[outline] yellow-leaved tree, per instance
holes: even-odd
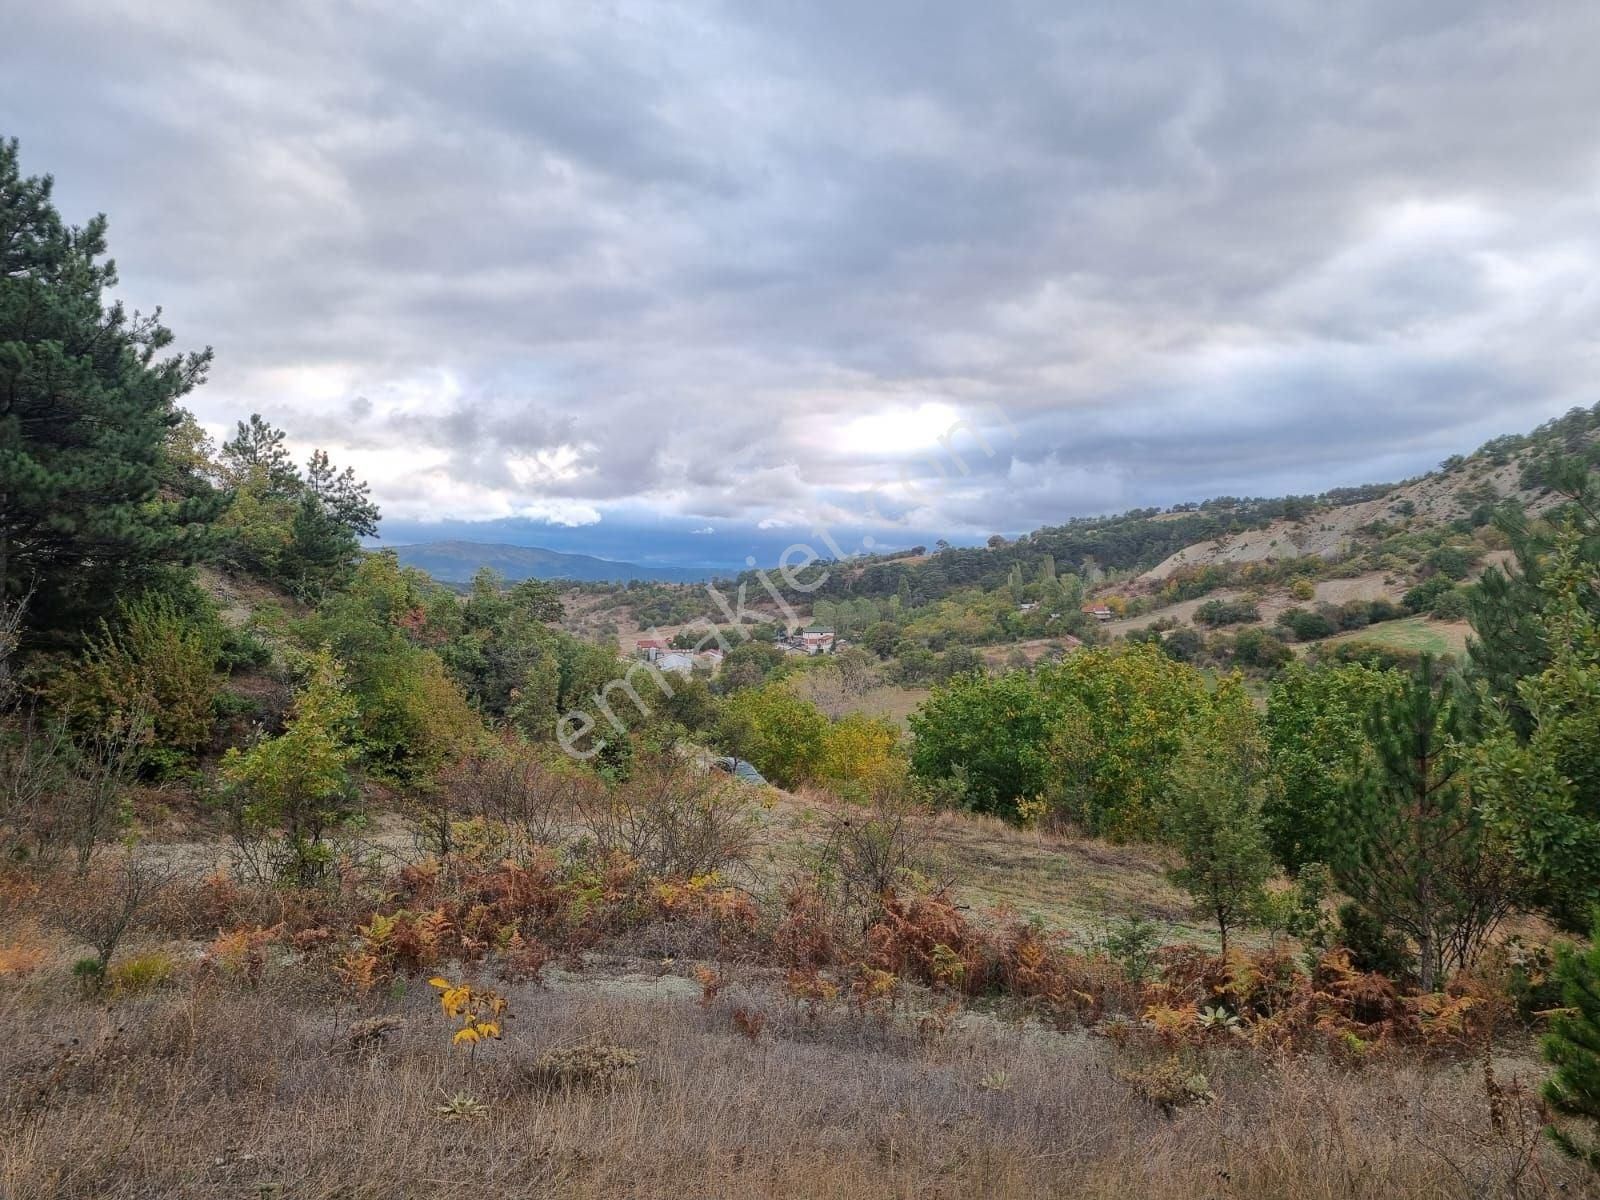
[[[824,736],[819,776],[849,798],[864,799],[874,784],[904,770],[903,760],[896,757],[897,731],[886,721],[857,712],[845,714],[828,727]]]

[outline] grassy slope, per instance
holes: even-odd
[[[1350,642],[1370,643],[1390,648],[1439,655],[1450,654],[1461,658],[1465,654],[1467,638],[1472,632],[1467,622],[1440,622],[1422,615],[1373,625],[1364,629],[1350,631],[1328,639],[1321,644],[1330,646]]]
[[[17,1200],[141,1197],[298,1196],[317,1200],[447,1196],[745,1200],[750,1197],[838,1200],[1076,1197],[1362,1197],[1416,1200],[1512,1194],[1502,1181],[1512,1159],[1512,1138],[1490,1136],[1477,1069],[1380,1063],[1357,1073],[1320,1058],[1272,1066],[1222,1044],[1199,1063],[1218,1102],[1170,1116],[1140,1099],[1126,1076],[1141,1065],[1104,1038],[1053,1033],[970,1014],[946,1026],[833,1012],[818,1018],[784,1000],[772,981],[746,973],[706,1008],[674,989],[510,985],[509,1035],[472,1057],[451,1048],[432,988],[414,987],[338,1013],[294,985],[293,973],[270,973],[262,988],[187,984],[106,1009],[59,997],[53,971],[0,992],[0,1094],[0,1192]],[[636,1080],[553,1091],[530,1080],[528,1068],[550,1048],[596,1042],[632,1047],[640,1056]],[[1531,1135],[1547,1194],[1592,1195],[1580,1167],[1539,1146],[1536,1125]],[[404,1022],[383,1048],[349,1054],[343,1030],[352,1017],[380,1012]],[[450,1121],[438,1112],[454,1093],[477,1101],[483,1115]],[[765,1021],[755,1041],[735,1031],[734,1006]],[[1514,1107],[1517,1136],[1528,1126]]]

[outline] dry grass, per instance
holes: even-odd
[[[811,1020],[755,981],[738,990],[739,1010],[767,1016],[754,1040],[736,1029],[727,998],[711,1005],[627,996],[604,988],[512,989],[513,1031],[470,1066],[462,1050],[449,1051],[434,997],[418,987],[366,1013],[336,1012],[280,974],[255,993],[204,981],[110,1009],[58,999],[59,980],[44,972],[0,993],[0,1095],[0,1193],[8,1198],[280,1196],[350,1200],[447,1194],[597,1197],[1376,1197],[1433,1198],[1507,1195],[1519,1153],[1511,1138],[1492,1138],[1481,1084],[1473,1066],[1393,1067],[1351,1073],[1316,1059],[1272,1063],[1229,1049],[1200,1062],[1218,1101],[1166,1116],[1140,1099],[1122,1073],[1134,1066],[1107,1039],[1055,1034],[968,1015],[934,1036],[909,1022],[842,1012]],[[638,1077],[610,1087],[539,1087],[528,1069],[550,1048],[597,1042],[638,1051]],[[1544,1150],[1521,1180],[1522,1194],[1594,1194],[1579,1171]],[[350,1021],[381,1011],[405,1020],[376,1050],[347,1051]],[[437,1110],[459,1092],[486,1106],[484,1116],[448,1119]]]
[[[80,948],[43,929],[32,887],[0,892],[0,1198],[299,1196],[321,1200],[435,1196],[686,1197],[1356,1197],[1439,1198],[1600,1194],[1592,1179],[1544,1145],[1531,1101],[1501,1101],[1496,1128],[1481,1068],[1393,1038],[1357,1055],[1256,1049],[1282,1041],[1164,1031],[1148,995],[1193,1007],[1183,971],[1209,970],[1204,961],[1175,959],[1158,991],[1122,990],[1118,1008],[1093,998],[1095,963],[1060,955],[1035,934],[1030,960],[1013,933],[980,934],[940,902],[892,906],[859,946],[819,959],[832,980],[796,968],[831,925],[807,925],[798,907],[773,928],[688,914],[684,882],[611,897],[611,883],[595,888],[585,927],[565,908],[544,912],[561,881],[536,863],[514,879],[475,878],[458,897],[434,893],[428,871],[409,869],[316,898],[275,891],[239,896],[226,879],[176,890],[169,909],[118,949],[117,961],[154,963],[141,984],[82,999],[69,970]],[[1093,914],[1182,908],[1149,851],[1022,832],[995,821],[949,814],[934,821],[930,839],[954,870],[966,903],[999,900],[1070,924]],[[509,948],[469,968],[415,949],[358,978],[351,931],[371,917],[377,894],[390,906],[415,902],[405,945],[446,901],[464,940],[488,905],[560,954],[541,987],[495,976],[515,963]],[[505,1039],[455,1049],[429,973],[460,979],[510,1000]],[[766,813],[766,849],[793,856],[824,833],[792,796]],[[1543,1076],[1528,1044],[1496,1067],[1499,1083]],[[969,988],[942,985],[938,964],[952,953],[973,960]],[[235,929],[202,954],[217,925]],[[1077,1026],[1104,1007],[1091,1033]]]
[[[953,881],[952,895],[973,910],[1008,909],[1025,918],[1039,918],[1048,928],[1084,935],[1097,933],[1110,923],[1137,915],[1169,929],[1170,939],[1214,945],[1216,932],[1195,921],[1188,898],[1166,876],[1171,863],[1154,847],[1069,838],[1020,828],[993,817],[945,810],[933,818],[929,841],[933,870],[941,882]],[[803,789],[793,797],[782,796],[769,815],[764,842],[779,867],[796,863],[803,849],[818,838],[826,813],[850,810],[821,791]]]

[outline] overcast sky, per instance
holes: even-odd
[[[324,446],[373,481],[391,542],[449,533],[655,561],[726,564],[770,554],[823,522],[843,548],[1017,532],[1083,515],[1228,493],[1265,495],[1396,478],[1600,396],[1600,8],[1596,3],[902,3],[577,4],[50,2],[9,5],[0,37],[0,134],[20,137],[25,171],[53,173],[69,220],[105,211],[128,303],[162,306],[181,346],[214,345],[218,363],[190,406],[217,433],[253,410],[288,429],[298,450]]]

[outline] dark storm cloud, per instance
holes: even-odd
[[[1590,5],[1238,3],[1226,6],[882,3],[509,5],[94,5],[68,1],[9,14],[0,47],[0,118],[75,219],[105,208],[130,302],[163,305],[182,342],[215,344],[219,365],[194,407],[217,428],[253,408],[359,466],[398,522],[477,518],[616,544],[622,532],[723,561],[814,523],[970,536],[1221,492],[1268,495],[1412,473],[1495,432],[1524,428],[1574,403],[1593,403],[1600,307],[1600,73],[1592,69],[1600,12]],[[965,418],[992,444],[953,474],[940,435]]]

